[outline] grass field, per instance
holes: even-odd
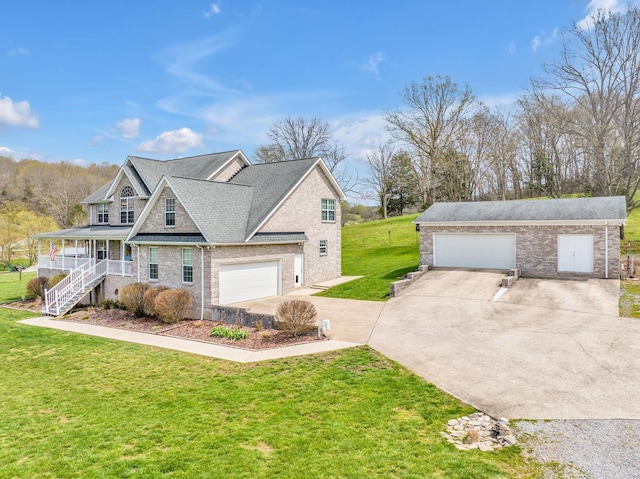
[[[408,272],[416,270],[419,264],[419,252],[418,235],[412,222],[418,215],[410,215],[348,226],[342,228],[342,271],[345,276],[355,275],[364,277],[354,281],[337,286],[318,294],[322,296],[368,300],[385,301],[389,296],[389,284]]]
[[[36,276],[36,272],[22,273],[22,281],[19,281],[20,273],[16,272],[2,272],[0,275],[0,303],[17,300],[21,299],[26,293],[25,289],[28,281],[32,278]]]
[[[245,365],[155,348],[22,325],[15,321],[30,315],[0,307],[0,374],[3,394],[0,403],[0,477],[59,478],[159,478],[363,478],[488,478],[533,477],[534,464],[526,463],[517,447],[491,453],[457,451],[439,435],[448,420],[473,410],[366,347],[327,354]],[[19,295],[19,287],[5,280],[0,289],[0,303]]]

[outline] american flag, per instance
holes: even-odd
[[[56,245],[55,244],[51,246],[49,257],[50,255],[50,261],[53,262],[55,258],[55,255],[58,251],[58,249]]]

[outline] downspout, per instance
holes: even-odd
[[[140,282],[140,246],[137,244],[135,244],[137,251],[137,282]]]
[[[203,320],[204,316],[204,248],[197,244],[196,245],[201,251],[201,307],[200,320]]]
[[[608,222],[605,221],[605,279],[609,279],[608,270]]]

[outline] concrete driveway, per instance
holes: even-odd
[[[445,390],[491,415],[512,418],[550,419],[615,418],[640,419],[640,320],[617,317],[619,286],[616,280],[587,280],[583,281],[519,279],[497,303],[490,300],[497,293],[503,273],[477,271],[435,270],[426,274],[400,296],[386,303],[370,337],[369,345]]]

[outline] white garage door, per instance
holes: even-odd
[[[219,280],[219,304],[226,304],[255,299],[265,297],[279,295],[279,261],[270,261],[268,262],[263,262],[236,264],[220,265]]]
[[[593,235],[558,235],[558,272],[578,272],[589,273],[593,272]]]
[[[434,266],[447,267],[460,267],[490,269],[509,269],[515,267],[515,234],[453,234],[435,233],[434,238]]]

